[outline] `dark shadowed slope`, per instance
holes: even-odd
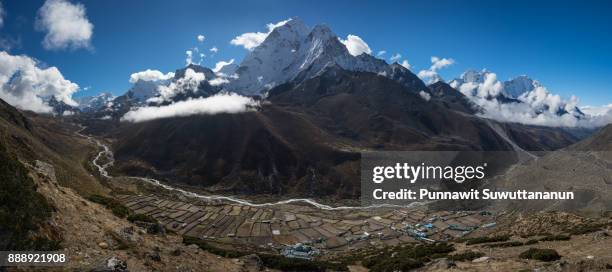
[[[612,124],[609,124],[593,134],[593,135],[589,137],[584,140],[577,143],[570,148],[577,150],[594,151],[608,151],[612,152]]]
[[[117,164],[120,171],[143,176],[151,175],[160,176],[194,185],[209,186],[219,190],[230,190],[241,193],[305,193],[311,195],[333,192],[345,195],[355,195],[355,183],[348,183],[348,176],[355,176],[357,169],[353,167],[341,167],[345,164],[354,164],[358,159],[358,154],[340,151],[325,145],[331,138],[299,115],[280,110],[273,106],[263,108],[261,112],[252,112],[240,114],[222,114],[210,116],[197,116],[159,120],[131,125],[117,135],[116,154]]]
[[[472,103],[469,100],[466,96],[443,81],[439,81],[435,83],[428,86],[429,92],[431,93],[433,101],[438,103],[444,107],[450,109],[470,114],[476,113],[476,106]]]
[[[96,151],[86,139],[78,137],[73,133],[79,128],[66,123],[60,119],[50,116],[43,116],[27,112],[21,112],[0,99],[0,143],[4,145],[8,153],[32,165],[36,159],[56,165],[58,180],[62,185],[76,189],[80,193],[88,194],[101,191],[101,187],[97,181],[86,169],[89,159]]]
[[[509,146],[481,120],[473,116],[457,114],[433,103],[429,103],[419,96],[417,90],[412,90],[392,80],[372,73],[350,72],[335,66],[327,68],[324,73],[314,78],[293,86],[284,86],[271,90],[269,99],[273,104],[281,105],[309,116],[319,126],[344,140],[352,141],[353,145],[393,150],[411,149],[416,150],[462,150],[466,149],[475,150],[506,150]]]
[[[523,149],[529,151],[547,151],[560,149],[575,143],[580,140],[580,137],[573,134],[565,128],[550,127],[526,125],[515,123],[505,123],[499,122],[499,124],[506,133],[510,139]]]
[[[40,193],[26,165],[36,165],[36,160],[45,161],[57,166],[56,170],[58,181],[85,193],[97,192],[99,184],[87,172],[81,163],[87,161],[87,157],[82,157],[78,155],[91,150],[84,148],[85,144],[74,138],[73,131],[66,127],[52,128],[58,121],[28,113],[23,113],[0,99],[0,250],[57,250],[60,246],[58,242],[60,238],[55,226],[50,222],[54,208],[46,197]]]
[[[179,118],[160,119],[141,123],[121,123],[112,137],[117,139],[113,147],[117,161],[115,171],[131,175],[159,177],[167,181],[207,187],[212,190],[245,194],[266,193],[287,195],[357,197],[359,193],[359,152],[370,150],[515,150],[517,144],[525,149],[548,150],[574,143],[573,139],[555,129],[522,126],[517,124],[503,125],[501,130],[492,127],[492,122],[459,110],[447,107],[438,100],[427,101],[418,94],[418,90],[374,73],[347,71],[333,64],[313,78],[284,84],[270,90],[267,99],[257,111],[235,114],[204,115]],[[454,103],[461,103],[461,94],[451,88],[435,94],[436,98],[455,97]]]
[[[124,123],[118,131],[114,147],[118,171],[130,174],[161,177],[193,185],[199,185],[218,190],[229,190],[239,193],[265,193],[305,195],[311,196],[334,195],[345,197],[355,197],[359,194],[358,174],[360,150],[510,150],[510,145],[493,131],[487,124],[477,117],[455,114],[433,103],[428,103],[413,92],[392,80],[370,73],[348,72],[342,69],[328,68],[324,74],[296,85],[286,84],[270,91],[269,103],[264,103],[258,112],[164,119],[134,124]]]
[[[56,250],[59,244],[50,238],[39,235],[39,229],[44,226],[51,215],[52,208],[41,194],[37,192],[35,183],[29,175],[27,170],[15,156],[9,153],[4,145],[4,143],[0,142],[0,250]]]

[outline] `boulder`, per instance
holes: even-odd
[[[93,272],[129,272],[128,266],[126,261],[117,256],[112,256],[95,268],[90,271]]]

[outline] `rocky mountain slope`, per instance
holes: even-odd
[[[327,67],[315,77],[280,85],[270,90],[266,102],[255,112],[162,119],[139,123],[121,123],[109,136],[116,139],[113,147],[117,161],[115,170],[125,174],[156,177],[172,182],[203,186],[212,190],[249,194],[264,193],[304,196],[320,196],[329,195],[345,198],[355,198],[359,191],[358,176],[359,152],[369,150],[513,150],[514,139],[518,145],[531,150],[547,150],[559,148],[575,142],[576,138],[566,132],[553,129],[515,125],[502,126],[504,133],[512,136],[501,135],[485,120],[469,113],[469,105],[459,93],[451,88],[434,89],[431,101],[425,100],[416,89],[375,73],[348,71],[337,65]]]
[[[99,183],[89,172],[88,165],[92,153],[75,151],[81,149],[92,151],[94,144],[75,133],[77,128],[48,117],[25,114],[0,100],[0,250],[50,250],[64,252],[70,261],[61,269],[87,271],[200,271],[203,266],[208,271],[257,271],[261,265],[255,260],[245,257],[234,259],[223,258],[204,251],[196,246],[189,246],[182,243],[182,237],[174,234],[163,235],[152,233],[117,215],[115,211],[89,200],[91,195],[107,195],[110,189]],[[31,271],[23,268],[14,271]]]
[[[563,128],[532,126],[515,123],[503,123],[483,118],[484,108],[470,97],[472,92],[480,92],[482,85],[491,80],[492,72],[469,71],[449,84],[440,81],[428,86],[408,69],[396,63],[389,64],[368,54],[352,55],[339,38],[326,25],[317,25],[311,29],[298,19],[294,18],[275,27],[261,44],[253,49],[237,67],[231,64],[222,72],[191,64],[175,72],[173,76],[163,75],[166,80],[148,83],[137,81],[132,90],[114,100],[112,109],[72,118],[88,126],[87,132],[111,138],[117,161],[115,170],[124,174],[155,177],[183,184],[203,186],[210,190],[249,194],[271,193],[308,196],[327,195],[349,198],[357,197],[359,190],[357,181],[360,152],[370,150],[495,150],[536,151],[555,150],[575,143],[582,135]],[[260,105],[256,111],[232,114],[200,115],[160,119],[139,123],[121,122],[123,115],[136,107],[155,107],[173,105],[188,100],[201,99],[229,91],[255,97]],[[501,104],[527,104],[516,96],[540,87],[539,83],[526,77],[497,84],[494,95],[487,94],[480,99]],[[532,113],[548,111],[548,104],[538,105]],[[565,115],[568,111],[557,111],[551,115]]]
[[[458,111],[469,114],[473,114],[478,111],[478,107],[471,102],[469,100],[467,97],[443,81],[439,81],[435,83],[428,86],[429,91],[434,101],[439,103],[446,108]]]
[[[605,152],[608,151],[612,151],[612,124],[606,126],[595,132],[592,136],[585,139],[575,144],[572,148],[576,150],[593,151],[601,151]]]
[[[23,223],[30,222],[36,238],[34,245],[25,243],[23,249],[57,249],[69,255],[69,263],[62,269],[95,271],[261,271],[266,264],[282,267],[301,267],[294,259],[269,258],[264,262],[259,256],[239,254],[234,258],[221,257],[245,246],[222,243],[227,249],[208,247],[206,252],[195,245],[186,245],[183,238],[174,233],[158,234],[118,216],[119,207],[107,208],[111,197],[84,197],[75,189],[87,185],[77,176],[66,177],[60,173],[69,171],[51,155],[67,142],[83,149],[89,144],[79,140],[80,136],[68,130],[68,125],[60,126],[56,123],[44,125],[52,120],[30,114],[26,115],[5,104],[0,104],[0,123],[3,127],[0,143],[0,175],[3,181],[0,211],[0,234],[3,238],[0,246],[13,250],[17,248],[15,244],[7,244],[7,237],[17,237],[26,230]],[[497,227],[480,229],[467,235],[464,241],[453,241],[448,244],[451,252],[429,257],[426,245],[407,243],[400,247],[389,246],[382,243],[375,247],[323,255],[316,260],[331,261],[337,266],[359,271],[371,266],[363,258],[379,255],[378,260],[394,260],[394,251],[419,246],[418,254],[428,256],[417,265],[424,271],[443,271],[453,267],[477,271],[488,271],[492,268],[505,270],[538,269],[546,271],[552,267],[562,267],[572,270],[597,270],[605,268],[611,260],[607,254],[610,241],[605,219],[592,220],[561,213],[537,213],[523,218],[519,216],[484,216],[485,220],[498,219]],[[309,88],[313,92],[306,94],[297,93],[305,90],[296,86],[277,92],[274,97],[282,102],[284,96],[304,96],[293,118],[298,118],[309,109],[320,109],[324,97],[346,94],[334,88],[324,93],[321,88]],[[139,194],[143,190],[150,194],[154,189],[121,180],[106,180],[105,190],[113,189],[109,195],[130,194],[135,198],[151,198]],[[557,249],[562,259],[551,263],[520,259],[519,254],[532,247]],[[205,209],[225,211],[214,203],[197,202],[166,192],[157,192],[162,198],[199,204]],[[497,247],[495,242],[473,243],[486,237],[504,237],[505,241],[512,246]],[[373,228],[381,217],[376,215],[367,220],[349,220]],[[28,149],[44,147],[50,148],[41,151],[46,157],[40,156],[29,158]],[[19,230],[7,228],[7,219],[14,220],[21,219]],[[355,90],[354,97],[347,100],[360,101],[360,97],[369,97],[363,90]],[[485,257],[472,260],[460,258],[470,251]],[[550,240],[560,233],[572,233],[568,240]],[[386,218],[397,218],[399,214],[380,210],[380,215]],[[394,100],[406,94],[392,91],[385,99]],[[266,110],[282,112],[284,105],[269,105]],[[365,212],[344,212],[350,216],[363,219]],[[587,233],[577,232],[583,226],[599,226]],[[203,124],[201,120],[180,121],[184,127],[189,124]],[[226,115],[216,126],[226,123],[234,116]],[[168,139],[179,136],[180,129],[168,134]],[[284,220],[297,220],[291,213],[285,213]],[[57,142],[51,143],[39,138],[42,134]],[[73,162],[71,166],[87,168],[85,164]],[[417,213],[402,214],[409,221]],[[58,141],[59,134],[71,141]],[[57,242],[42,243],[41,237]],[[315,86],[321,82],[306,82],[310,86]],[[318,214],[310,210],[308,219]],[[317,263],[307,263],[308,267],[316,267]],[[31,133],[26,137],[15,132]],[[305,207],[295,206],[294,208],[303,211]],[[60,183],[70,183],[71,189]],[[323,213],[333,217],[335,212]],[[415,99],[423,99],[416,95],[410,94]],[[6,134],[9,127],[14,134]],[[351,73],[352,77],[365,76]],[[238,128],[234,127],[229,131],[236,132]],[[144,206],[131,205],[132,209]],[[21,179],[16,183],[11,181],[16,178]],[[60,181],[66,178],[74,182]],[[179,205],[188,209],[191,205]],[[399,236],[403,239],[412,239],[406,236]],[[54,248],[40,247],[46,244]],[[161,130],[165,124],[158,123]],[[314,135],[303,135],[306,139]],[[37,159],[48,159],[48,163]],[[312,225],[318,230],[320,225]],[[544,235],[543,231],[553,233]]]
[[[74,125],[65,123],[62,119],[20,111],[0,100],[0,141],[9,153],[28,163],[33,164],[37,160],[46,161],[58,166],[58,182],[65,186],[74,186],[80,193],[96,193],[102,190],[100,186],[83,165],[96,150],[87,140],[75,137],[74,132],[79,129]]]
[[[97,271],[202,271],[202,267],[206,267],[206,271],[258,271],[260,264],[247,257],[231,259],[221,257],[202,250],[197,247],[183,244],[181,236],[174,234],[167,234],[150,233],[143,228],[123,218],[118,217],[114,212],[99,204],[92,202],[80,195],[70,188],[64,187],[58,184],[54,173],[56,169],[51,165],[39,161],[37,167],[30,168],[37,186],[37,191],[49,204],[54,210],[48,224],[47,230],[55,234],[60,244],[58,249],[69,256],[69,261],[63,269],[72,270]]]
[[[576,198],[569,200],[555,200],[509,201],[495,204],[502,205],[507,205],[513,209],[528,211],[552,210],[577,211],[591,216],[603,213],[612,209],[612,163],[611,141],[612,133],[611,126],[606,126],[591,136],[575,144],[560,150],[541,153],[538,159],[516,166],[503,176],[493,181],[497,188],[501,188],[505,190],[550,191],[567,191],[574,192]]]
[[[49,228],[47,221],[50,217],[53,209],[44,196],[37,192],[37,185],[28,174],[28,170],[20,163],[15,155],[9,153],[5,147],[4,143],[0,143],[0,179],[2,182],[0,189],[0,250],[25,250],[35,248],[42,250],[55,250],[58,246],[57,235],[40,233],[38,229]]]

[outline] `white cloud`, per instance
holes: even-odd
[[[432,56],[431,59],[432,65],[430,69],[435,70],[439,70],[446,67],[451,65],[454,64],[454,60],[453,59],[439,58],[435,56]]]
[[[71,106],[77,106],[77,103],[72,99],[72,95],[79,89],[78,85],[68,80],[67,81],[56,67],[40,68],[36,60],[24,55],[15,56],[11,55],[4,51],[0,51],[0,98],[4,100],[8,103],[21,109],[34,111],[41,113],[48,113],[53,110],[45,101],[53,97],[57,100]]]
[[[265,32],[252,32],[244,33],[236,37],[230,41],[230,44],[238,46],[242,46],[248,50],[252,50],[256,47],[260,45],[266,38],[274,29],[283,25],[290,21],[291,19],[286,20],[275,23],[271,23],[267,24],[268,31],[264,33]]]
[[[219,94],[205,98],[200,98],[177,102],[169,105],[137,108],[126,113],[121,119],[122,121],[135,122],[142,122],[161,118],[180,117],[194,115],[209,115],[223,113],[237,113],[254,110],[254,107],[258,106],[258,102],[250,98],[231,93],[229,94]]]
[[[380,50],[382,51],[378,51],[377,56],[380,57],[386,54],[387,52],[384,50]]]
[[[193,63],[193,51],[191,50],[187,50],[186,53],[186,66],[187,66]]]
[[[535,125],[559,127],[592,127],[601,126],[606,124],[612,122],[612,115],[591,117],[589,116],[578,118],[572,112],[560,115],[554,113],[548,110],[541,110],[527,103],[501,103],[496,100],[488,100],[480,98],[471,99],[484,110],[481,116],[505,122],[513,122],[531,125]]]
[[[215,46],[214,46],[208,50],[213,53],[213,54],[218,52],[218,48]]]
[[[47,49],[64,49],[69,48],[73,49],[84,48],[89,48],[94,26],[90,22],[86,16],[86,10],[83,4],[73,4],[65,0],[47,0],[39,10],[36,22],[37,29],[46,32],[43,42],[43,47]]]
[[[599,116],[612,115],[612,104],[607,104],[609,105],[597,106],[586,106],[580,107],[580,110],[586,114],[593,116]]]
[[[390,57],[390,61],[393,62],[395,62],[401,59],[402,57],[402,55],[398,53],[394,54],[394,55]]]
[[[482,110],[481,116],[504,122],[513,122],[531,125],[535,125],[561,127],[593,127],[602,126],[612,122],[612,111],[607,111],[599,108],[592,111],[585,110],[586,115],[582,117],[576,109],[579,100],[574,96],[566,100],[562,99],[559,95],[552,94],[544,87],[540,86],[530,91],[523,94],[516,99],[520,102],[507,102],[503,103],[496,99],[497,96],[504,93],[503,84],[497,77],[495,73],[488,72],[484,74],[484,79],[479,82],[463,82],[453,81],[451,85],[467,96],[468,98]]]
[[[358,56],[364,53],[369,54],[373,53],[372,52],[368,45],[363,39],[358,36],[350,34],[349,33],[346,40],[343,40],[339,38],[340,42],[344,44],[351,55],[356,56]]]
[[[199,49],[197,46],[186,50],[185,55],[186,53],[185,63],[186,61],[186,66],[193,64],[197,65],[201,65],[201,64],[206,56],[204,53],[200,53]],[[197,58],[199,57],[198,61],[196,63],[195,59]]]
[[[428,84],[432,84],[438,81],[442,80],[438,73],[439,70],[447,67],[454,64],[454,60],[449,58],[450,59],[444,58],[439,58],[432,55],[431,60],[432,65],[426,70],[422,70],[416,75],[423,80]]]
[[[200,65],[201,65],[204,60],[206,57],[207,56],[203,53],[200,53],[199,56],[199,60],[197,64]]]
[[[197,40],[200,42],[204,42],[205,38],[205,36],[201,34],[197,36]]]
[[[157,103],[161,103],[169,100],[175,96],[180,93],[184,93],[190,91],[197,91],[198,87],[201,82],[205,80],[205,76],[203,73],[199,73],[190,68],[186,69],[184,77],[172,82],[168,86],[162,85],[158,87],[159,96],[147,99],[148,102]]]
[[[230,43],[233,45],[242,46],[246,49],[248,50],[252,50],[256,47],[260,45],[265,39],[269,33],[265,33],[257,32],[255,33],[245,33],[238,36],[231,40]]]
[[[277,22],[278,23],[269,23],[265,26],[268,28],[268,33],[272,32],[274,29],[284,25],[288,22],[292,20],[291,18],[286,20],[285,20]]]
[[[422,70],[418,72],[417,76],[424,81],[425,81],[426,84],[432,84],[440,80],[440,78],[437,72],[438,71],[426,70]]]
[[[220,71],[224,66],[229,65],[234,63],[234,59],[229,60],[231,61],[220,61],[216,63],[214,68],[211,70],[216,73]]]
[[[411,65],[409,64],[408,60],[404,59],[400,64],[401,66],[405,67],[405,68],[410,70],[411,69]]]
[[[424,99],[425,101],[429,101],[431,99],[431,95],[428,93],[422,90],[419,93],[420,97]]]
[[[218,77],[208,81],[208,83],[212,86],[218,86],[224,84],[229,83],[229,80],[227,78],[223,77]]]
[[[156,81],[167,80],[173,78],[175,74],[172,72],[165,74],[157,70],[154,70],[148,69],[146,70],[131,74],[129,82],[133,84],[140,80],[143,81]]]
[[[564,101],[560,96],[549,93],[547,89],[543,87],[537,87],[537,88],[529,92],[522,94],[518,99],[530,105],[534,108],[538,109],[542,111],[547,110],[553,114],[563,110],[570,111],[574,109],[577,105],[577,99],[574,95],[568,100]]]
[[[4,24],[4,20],[5,14],[6,14],[2,4],[2,2],[0,2],[0,26],[1,28]]]
[[[482,83],[468,82],[455,88],[467,96],[475,96],[480,98],[489,99],[497,96],[503,92],[503,83],[498,80],[495,73],[487,73],[484,75],[484,79]]]

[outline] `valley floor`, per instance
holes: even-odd
[[[123,265],[131,271],[259,271],[269,264],[268,268],[288,269],[279,261],[262,260],[260,256],[280,256],[286,247],[300,242],[313,246],[319,253],[311,255],[318,264],[335,264],[353,271],[380,271],[381,267],[367,265],[367,259],[396,260],[403,250],[419,245],[434,246],[439,242],[447,243],[453,250],[449,253],[420,256],[421,266],[413,267],[421,271],[546,271],[599,271],[612,267],[612,218],[606,215],[596,219],[589,219],[574,215],[554,212],[524,215],[501,211],[431,211],[424,207],[328,210],[305,204],[295,203],[258,207],[219,200],[205,200],[162,188],[133,178],[103,176],[98,178],[107,190],[100,198],[84,197],[72,189],[59,185],[52,165],[38,161],[35,166],[28,166],[41,194],[50,200],[55,209],[50,230],[61,236],[63,250],[69,257],[69,265],[61,269],[85,271],[121,271]],[[561,255],[561,259],[548,262],[520,258],[521,253],[531,248],[554,249]],[[478,258],[456,259],[452,257],[470,251],[479,253]],[[165,230],[160,233],[151,229],[151,224],[143,224],[140,219],[161,224]],[[124,219],[130,213],[134,218]]]
[[[465,230],[474,229],[495,222],[495,216],[486,213],[470,212],[429,212],[422,208],[375,209],[332,211],[320,210],[306,206],[290,205],[280,205],[262,208],[236,204],[230,204],[219,201],[185,200],[173,200],[153,195],[118,195],[118,200],[135,213],[148,215],[156,219],[168,229],[183,235],[224,243],[252,245],[266,248],[272,251],[277,251],[285,245],[300,243],[311,244],[326,251],[343,252],[373,246],[392,246],[407,242],[432,241],[448,241],[461,237],[470,232]]]
[[[307,205],[288,204],[263,207],[256,207],[217,200],[206,200],[191,198],[175,191],[170,192],[153,185],[132,179],[119,178],[117,182],[111,182],[110,186],[118,186],[116,198],[135,214],[144,214],[158,221],[170,231],[186,237],[193,237],[222,250],[245,252],[264,252],[270,254],[279,254],[285,246],[300,243],[312,245],[321,252],[315,259],[336,262],[365,252],[378,251],[416,244],[430,244],[434,241],[451,243],[458,253],[469,251],[479,252],[485,256],[483,260],[449,261],[445,258],[433,260],[418,270],[427,271],[513,271],[538,269],[542,271],[593,271],[604,270],[612,264],[612,241],[610,228],[611,219],[589,219],[566,213],[542,213],[525,216],[510,213],[474,212],[432,212],[423,207],[407,208],[386,208],[355,210],[326,210]],[[555,249],[562,256],[561,260],[550,262],[521,259],[518,255],[532,247],[544,249]],[[556,235],[575,232],[575,228],[600,223],[609,226],[591,232],[572,235],[565,240],[549,240]],[[471,239],[506,236],[505,240],[471,244],[465,242]],[[347,267],[352,271],[369,271],[357,261]]]

